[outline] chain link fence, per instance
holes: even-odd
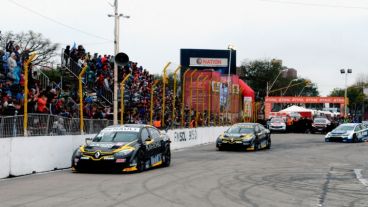
[[[65,117],[47,114],[28,114],[28,136],[45,136],[68,135],[80,135],[80,122],[79,118],[67,118]],[[19,137],[24,135],[23,115],[19,115],[15,116],[10,116],[0,117],[0,138],[11,137]],[[84,130],[83,130],[85,134],[93,134],[97,133],[104,128],[108,126],[113,124],[112,120],[100,119],[84,119]]]

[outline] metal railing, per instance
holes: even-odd
[[[82,68],[74,61],[64,53],[64,49],[62,49],[61,56],[61,66],[68,70],[71,74],[77,78],[78,78],[78,76],[82,70]],[[97,95],[105,101],[109,103],[110,104],[112,104],[113,100],[113,92],[110,90],[105,89],[104,87],[100,88],[97,88],[95,84],[93,84],[92,83],[93,91],[97,92]],[[83,80],[82,79],[83,85],[87,85],[87,81],[84,79]]]
[[[76,135],[80,134],[80,130],[79,126],[80,118],[67,118],[65,117],[47,114],[28,114],[28,136],[45,136],[68,135]],[[24,135],[23,122],[24,115],[18,115],[12,116],[0,117],[0,138],[11,137],[19,137]],[[104,128],[112,124],[112,120],[100,119],[84,119],[84,130],[83,130],[85,134],[93,134],[97,133]]]
[[[100,89],[96,89],[101,91],[97,92],[98,95],[110,104],[112,104],[113,100],[113,95],[112,91],[105,88],[106,87],[101,87]]]
[[[50,80],[48,76],[40,70],[38,72],[38,78],[40,82],[41,89],[46,89],[46,87],[50,85]]]

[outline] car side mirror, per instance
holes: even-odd
[[[91,144],[93,139],[91,138],[87,138],[86,137],[85,142],[87,146]]]

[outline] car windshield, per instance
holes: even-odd
[[[342,125],[338,126],[335,130],[348,131],[354,130],[354,126],[350,125]]]
[[[273,123],[284,123],[284,120],[281,118],[272,118],[270,122]]]
[[[327,122],[326,119],[314,119],[314,123],[323,123],[323,124]]]
[[[134,141],[138,139],[138,132],[118,131],[113,131],[105,132],[101,131],[93,140],[93,142],[130,142]]]
[[[246,134],[255,132],[254,131],[253,126],[249,125],[245,125],[243,126],[232,126],[232,127],[228,129],[227,133],[242,134]]]

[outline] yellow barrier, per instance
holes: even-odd
[[[122,80],[121,85],[121,117],[120,122],[122,126],[124,123],[124,109],[125,111],[124,102],[124,97],[125,87],[125,83],[131,75],[132,74],[129,74]]]
[[[197,69],[193,70],[193,71],[190,76],[190,94],[189,109],[189,124],[190,124],[192,120],[192,115],[191,117],[192,108],[191,110],[192,104],[191,105],[192,101],[192,82],[193,76],[197,71]]]
[[[86,71],[86,70],[88,66],[87,65],[83,67],[81,72],[80,73],[78,77],[79,83],[79,100],[80,104],[79,102],[80,108],[80,130],[82,136],[84,133],[83,128],[84,130],[83,107],[83,92],[82,77]]]
[[[205,94],[205,87],[203,87],[202,90],[203,99],[202,106],[202,117],[203,123],[201,124],[204,124],[205,119],[204,112],[205,108],[204,110],[205,106],[204,108],[205,102],[205,98],[204,100]],[[207,75],[202,81],[203,85],[204,84],[208,77]]]
[[[185,90],[186,74],[191,70],[187,69],[184,73],[182,77],[183,82],[182,85],[182,100],[181,115],[181,127],[184,127],[184,116],[185,100]]]
[[[29,94],[28,87],[28,71],[29,65],[33,59],[36,55],[36,53],[32,53],[29,58],[25,61],[24,66],[24,103],[24,117],[23,122],[24,136],[28,136],[28,92]]]
[[[208,98],[208,124],[210,124],[211,120],[211,97],[212,91],[211,93],[212,89],[211,87],[212,85],[211,86],[212,80],[212,74],[211,76],[211,80],[209,82]],[[215,126],[215,123],[214,124]]]
[[[203,75],[203,73],[201,73],[198,77],[197,75],[196,84],[196,112],[195,116],[196,118],[195,127],[198,127],[198,122],[199,106],[199,89],[198,85],[200,81],[200,79]]]
[[[171,63],[172,62],[168,62],[165,66],[163,70],[163,84],[162,99],[163,103],[162,101],[162,114],[161,123],[161,127],[164,127],[165,123],[165,104],[166,96],[165,98],[166,79],[168,82],[167,73],[166,75],[167,69]]]
[[[154,105],[153,100],[153,95],[154,87],[158,84],[159,80],[155,80],[153,85],[151,87],[151,94],[150,109],[150,125],[154,124],[153,123],[153,103]]]
[[[174,85],[173,98],[172,113],[172,122],[176,121],[175,120],[175,113],[176,109],[175,105],[176,101],[176,96],[177,80],[177,73],[181,67],[180,65],[179,65],[174,72],[173,79],[174,77]]]

